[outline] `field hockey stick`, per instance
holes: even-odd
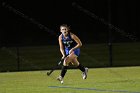
[[[62,59],[58,62],[56,66],[52,67],[52,69],[48,72],[47,73],[48,76],[51,75],[51,74],[57,67],[61,65],[62,62],[63,64],[64,59],[65,58]]]

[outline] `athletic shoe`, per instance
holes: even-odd
[[[83,79],[86,79],[87,78],[88,68],[86,66],[85,70],[86,71],[82,73]]]
[[[63,80],[62,76],[57,77],[57,80],[60,81],[61,84],[63,84]]]

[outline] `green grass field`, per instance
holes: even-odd
[[[52,73],[51,76],[47,76],[46,73],[47,71],[35,71],[15,72],[10,72],[0,73],[0,93],[140,93],[140,67],[136,66],[138,67],[124,67],[104,68],[89,68],[88,78],[85,80],[83,80],[81,74],[80,70],[76,69],[68,69],[68,71],[64,80],[64,84],[60,84],[60,82],[56,80],[56,79],[60,72],[60,70],[57,70]]]

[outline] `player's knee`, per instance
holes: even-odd
[[[66,58],[65,59],[63,63],[63,66],[68,66],[68,65],[70,61],[68,57]]]
[[[79,62],[72,62],[75,64],[73,65],[77,67],[78,65],[79,67]]]
[[[67,66],[69,65],[65,62],[64,61],[63,66]]]

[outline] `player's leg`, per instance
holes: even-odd
[[[69,65],[69,64],[71,61],[70,57],[68,55],[64,60],[63,64],[60,75],[57,79],[58,80],[62,83],[63,83],[63,79],[67,71],[67,69]]]
[[[72,61],[71,61],[76,67],[77,65],[77,69],[78,67],[83,73],[83,79],[86,79],[87,77],[88,68],[83,66],[84,65],[80,64],[78,60],[77,59],[77,58],[80,54],[80,49],[78,49],[73,51],[75,52],[70,56],[72,57]]]
[[[69,65],[70,62],[73,62],[71,61],[77,57],[74,53],[74,51],[64,59],[63,66],[62,67],[60,76],[57,78],[57,80],[62,81],[67,71],[67,69]],[[78,65],[78,64],[77,63],[77,65]]]
[[[76,66],[78,66],[76,67],[82,71],[83,80],[84,79],[86,79],[87,78],[88,68],[83,66],[80,62],[79,64],[79,60],[78,62],[77,58],[74,58],[72,61],[72,63]]]

